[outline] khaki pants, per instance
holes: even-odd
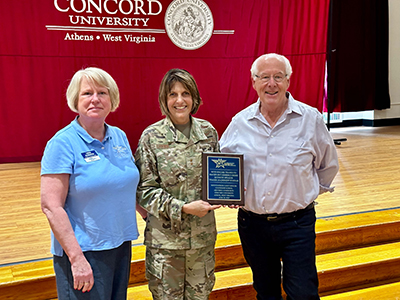
[[[153,299],[164,300],[176,299],[195,300],[203,300],[207,299],[215,283],[215,278],[214,271],[215,263],[214,244],[200,249],[180,250],[170,250],[147,247],[146,252],[146,276],[149,281],[149,289],[152,293]]]

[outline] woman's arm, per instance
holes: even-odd
[[[65,202],[67,196],[69,184],[69,174],[48,174],[41,177],[41,205],[43,213],[45,214],[55,237],[58,241],[67,255],[71,263],[71,269],[74,280],[74,288],[80,290],[83,292],[90,291],[94,283],[93,273],[90,265],[83,254],[76,238],[67,214],[64,208]],[[83,284],[88,282],[89,284]]]

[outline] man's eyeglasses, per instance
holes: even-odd
[[[277,84],[283,81],[287,75],[288,74],[276,74],[272,76],[264,75],[258,75],[254,74],[255,77],[259,79],[263,82],[269,82],[271,80],[271,76]]]

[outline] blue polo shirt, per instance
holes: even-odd
[[[126,241],[137,239],[139,235],[136,220],[136,190],[139,179],[139,174],[125,133],[117,127],[106,125],[106,136],[102,142],[92,138],[79,124],[76,119],[67,126],[58,132],[47,143],[41,163],[41,175],[48,174],[70,174],[69,187],[68,193],[64,207],[68,215],[76,237],[83,251],[93,251],[113,249],[119,246]],[[52,240],[51,253],[61,257],[64,250],[51,232]]]

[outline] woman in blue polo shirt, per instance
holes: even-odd
[[[135,165],[131,150],[125,133],[118,128],[105,123],[106,116],[119,106],[119,90],[113,78],[106,71],[96,68],[86,68],[75,73],[66,92],[69,108],[79,114],[69,125],[62,129],[47,143],[42,160],[41,175],[41,203],[42,209],[48,219],[52,232],[52,243],[51,247],[57,284],[58,299],[126,299],[130,271],[131,253],[131,241],[139,237],[135,216],[136,206],[136,189],[139,179],[139,173]]]

